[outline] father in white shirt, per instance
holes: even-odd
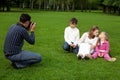
[[[72,18],[70,21],[70,26],[66,27],[64,32],[64,36],[65,42],[64,41],[63,49],[68,52],[70,52],[72,49],[72,52],[77,54],[78,52],[79,46],[78,48],[78,43],[80,36],[79,30],[76,26],[78,21],[76,18]]]

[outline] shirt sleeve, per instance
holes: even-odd
[[[98,39],[98,37],[95,37],[95,38],[92,45],[96,46]]]
[[[34,32],[31,32],[29,36],[29,34],[25,29],[22,34],[24,39],[29,43],[32,44],[36,43],[35,42],[35,37]]]
[[[70,45],[71,44],[71,40],[70,42],[68,35],[69,33],[66,27],[64,34],[64,38],[66,42]]]
[[[106,44],[106,48],[105,52],[108,53],[109,53],[109,50],[110,46],[108,41]]]
[[[84,42],[87,36],[87,33],[84,33],[79,40],[78,44],[80,47],[80,44]]]
[[[74,44],[77,45],[79,41],[80,35],[80,33],[78,29],[77,34],[76,40]]]

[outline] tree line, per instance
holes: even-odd
[[[103,10],[104,13],[115,14],[119,14],[120,16],[120,0],[1,0],[0,3],[0,11],[10,11],[11,9],[11,7],[19,8],[21,9],[28,8],[32,10],[35,9],[42,10],[46,10],[61,11],[70,11],[81,10],[81,12],[95,10]]]

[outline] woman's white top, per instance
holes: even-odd
[[[99,37],[95,37],[92,39],[89,38],[89,32],[85,32],[82,36],[79,41],[79,45],[82,43],[88,43],[88,44],[96,46],[96,45],[98,38]]]

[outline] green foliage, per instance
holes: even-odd
[[[32,46],[25,42],[25,44],[23,48],[23,50],[29,50],[37,53],[42,55],[43,59],[41,63],[34,65],[24,69],[18,70],[12,68],[9,61],[5,59],[3,51],[3,46],[6,34],[9,28],[9,26],[18,22],[21,12],[15,12],[17,13],[12,12],[4,13],[0,13],[0,19],[1,17],[0,24],[1,22],[0,33],[0,80],[51,80],[119,80],[120,78],[120,50],[119,52],[120,47],[119,43],[120,41],[119,37],[120,31],[120,17],[118,16],[108,15],[100,13],[70,12],[42,12],[36,11],[38,12],[28,12],[32,17],[32,21],[37,22],[37,25],[35,33],[36,35],[36,45]],[[79,21],[77,26],[80,30],[81,35],[85,32],[89,30],[93,25],[97,25],[100,27],[100,31],[105,31],[108,33],[110,42],[111,48],[110,48],[112,56],[117,58],[117,61],[113,63],[105,61],[103,58],[99,58],[95,60],[82,60],[78,61],[76,55],[71,53],[66,53],[62,48],[62,47],[64,40],[63,36],[65,27],[69,26],[69,21],[72,17],[76,17]]]
[[[113,2],[113,6],[116,6],[120,8],[120,0],[116,0]]]
[[[112,6],[112,5],[115,0],[104,0],[103,4],[107,6]]]

